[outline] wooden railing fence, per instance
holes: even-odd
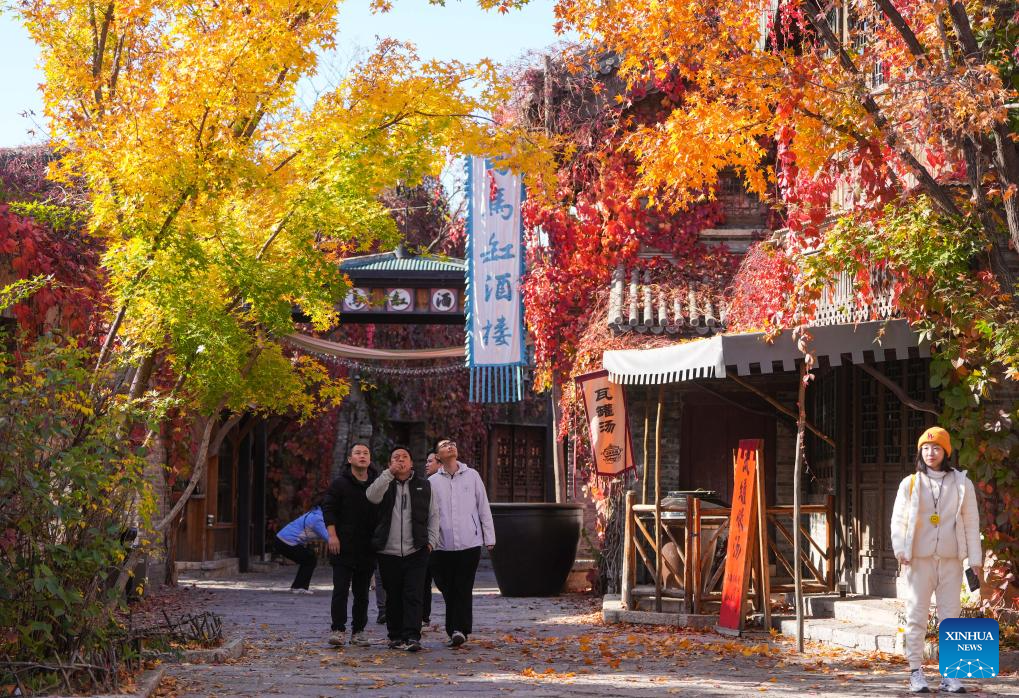
[[[705,613],[710,604],[720,602],[725,560],[724,544],[727,538],[731,508],[705,506],[697,497],[687,497],[685,506],[673,507],[662,505],[658,516],[654,504],[636,504],[635,492],[627,492],[625,505],[623,562],[621,591],[624,607],[636,609],[635,597],[639,591],[654,599],[656,610],[662,610],[662,598],[682,599],[685,613]],[[808,593],[830,593],[835,591],[835,540],[834,497],[828,495],[824,504],[806,504],[801,506],[800,532],[806,545],[801,546],[800,564],[803,571],[803,592]],[[791,560],[793,543],[793,506],[768,506],[766,511],[769,584],[771,592],[793,592],[794,567]],[[824,535],[822,541],[816,540],[805,520],[807,515],[824,515]],[[653,583],[653,590],[637,584],[642,570]],[[656,531],[656,520],[661,523]]]

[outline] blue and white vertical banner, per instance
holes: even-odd
[[[468,210],[466,322],[467,326],[467,363],[470,374],[470,400],[476,402],[507,402],[523,400],[523,371],[527,363],[525,345],[521,283],[524,270],[524,258],[521,210],[525,195],[521,176],[504,169],[498,169],[491,159],[472,157],[467,160]]]

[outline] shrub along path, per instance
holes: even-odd
[[[160,694],[184,696],[326,696],[356,694],[375,696],[521,695],[526,696],[719,696],[771,694],[805,696],[834,695],[848,696],[905,695],[905,667],[900,657],[837,651],[815,645],[804,657],[794,654],[790,640],[763,632],[735,641],[715,635],[659,628],[603,625],[595,598],[575,596],[545,599],[512,599],[499,596],[490,567],[480,569],[475,594],[475,634],[462,649],[444,648],[442,596],[434,592],[432,626],[423,633],[424,650],[415,655],[386,649],[384,627],[376,624],[373,598],[368,630],[373,646],[332,648],[326,644],[329,626],[330,568],[319,568],[313,582],[314,595],[292,595],[286,591],[293,576],[293,567],[224,580],[181,581],[199,586],[198,600],[222,615],[227,634],[243,634],[248,641],[245,657],[219,666],[170,666]],[[1012,677],[968,683],[969,690],[984,695],[1019,695],[1019,679]]]

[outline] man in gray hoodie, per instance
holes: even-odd
[[[446,607],[446,619],[445,628],[449,639],[447,647],[460,647],[472,631],[473,586],[483,544],[491,551],[496,541],[493,521],[485,486],[478,472],[458,460],[457,444],[451,439],[443,438],[437,442],[436,452],[441,465],[437,472],[429,478],[440,519],[440,532],[439,543],[433,554],[432,569],[436,584],[442,593]]]
[[[422,593],[429,556],[439,540],[439,517],[429,482],[415,474],[409,450],[403,446],[396,446],[391,450],[389,466],[368,488],[366,493],[368,501],[379,505],[377,526],[372,540],[387,598],[386,619],[390,648],[415,652],[421,649]]]

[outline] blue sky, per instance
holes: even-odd
[[[430,6],[426,0],[396,0],[392,11],[385,15],[371,15],[368,0],[350,0],[341,6],[339,48],[336,56],[329,58],[320,78],[310,82],[312,86],[324,87],[331,73],[342,71],[359,49],[373,46],[376,36],[394,38],[415,43],[422,58],[455,59],[470,61],[487,58],[502,62],[515,62],[531,51],[539,51],[560,40],[553,32],[553,0],[532,0],[526,8],[503,15],[480,10],[472,2],[451,0],[444,6]],[[22,26],[10,14],[0,13],[0,45],[4,48],[0,68],[0,148],[39,141],[43,134],[30,135],[29,131],[43,125],[41,114],[41,102],[36,89],[43,78],[37,68],[38,52]],[[19,115],[27,110],[36,112],[35,122]]]

